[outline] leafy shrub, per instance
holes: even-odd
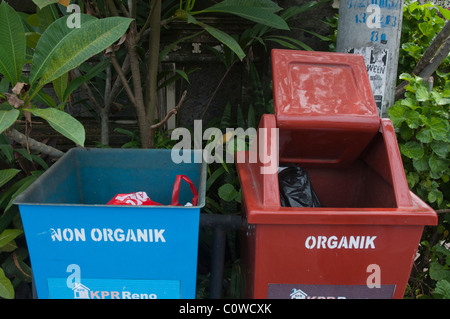
[[[48,163],[35,153],[29,153],[25,148],[17,148],[16,145],[11,145],[7,139],[2,135],[0,135],[0,167],[8,167],[0,170],[0,187],[2,192],[0,198],[0,210],[3,212],[0,215],[0,298],[6,298],[10,299],[15,297],[17,288],[24,283],[31,283],[32,273],[29,265],[28,252],[26,246],[23,229],[17,206],[12,204],[13,199],[17,196],[39,177],[48,167]]]
[[[406,0],[404,7],[401,45],[399,57],[399,80],[409,82],[404,98],[398,101],[387,111],[397,132],[397,136],[409,188],[438,212],[438,226],[425,227],[417,257],[414,263],[405,297],[410,298],[450,298],[450,252],[449,247],[450,215],[448,211],[450,204],[450,158],[450,129],[449,118],[450,96],[450,58],[448,57],[441,63],[433,78],[425,80],[410,74],[422,57],[425,51],[450,18],[450,11],[431,3],[420,4],[416,1]]]
[[[406,0],[403,12],[401,46],[399,54],[399,74],[406,73],[410,73],[414,68],[423,55],[425,51],[439,32],[450,18],[450,11],[432,3],[426,3],[421,5],[416,1]],[[435,86],[444,86],[449,77],[444,73],[440,73],[441,76],[435,79]],[[450,57],[447,57],[440,66],[440,69],[444,69],[450,66]]]
[[[448,120],[450,105],[450,83],[449,81],[441,92],[436,89],[431,90],[429,84],[420,78],[402,74],[399,78],[409,81],[410,85],[406,87],[405,98],[396,102],[394,106],[389,109],[388,113],[398,133],[398,140],[409,188],[434,208],[443,211],[450,207],[449,195],[450,191],[449,177],[450,173],[450,160],[448,156],[450,152],[450,125]],[[428,227],[424,233],[419,250],[419,258],[416,259],[411,276],[409,288],[405,294],[416,297],[450,298],[450,251],[448,247],[449,238],[450,212],[439,216],[439,227]]]
[[[398,130],[399,149],[404,157],[404,163],[408,184],[413,191],[437,209],[450,207],[449,200],[444,198],[443,192],[449,190],[450,161],[448,157],[450,150],[450,125],[448,121],[450,98],[450,81],[444,91],[440,92],[435,89],[430,91],[429,85],[420,78],[414,78],[407,74],[403,74],[399,77],[410,82],[404,99],[397,101],[395,105],[389,109],[389,115],[394,125]]]

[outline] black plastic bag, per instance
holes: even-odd
[[[306,171],[302,170],[299,166],[291,166],[284,169],[280,172],[278,174],[280,197],[280,202],[282,207],[320,207],[322,206],[313,188],[308,175]]]

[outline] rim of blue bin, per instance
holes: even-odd
[[[13,200],[13,204],[18,205],[31,205],[54,206],[62,206],[97,207],[107,207],[111,208],[136,209],[156,208],[167,209],[197,209],[204,207],[205,203],[206,187],[206,169],[207,165],[202,156],[198,158],[202,158],[201,167],[198,189],[198,204],[195,206],[182,206],[160,205],[120,205],[94,204],[70,203],[41,203],[27,200],[30,194],[35,191],[39,186],[40,181],[44,180],[54,172],[60,165],[64,165],[64,158],[70,156],[70,154],[78,152],[91,152],[104,153],[113,151],[130,152],[130,153],[137,152],[148,152],[156,149],[127,149],[109,148],[105,149],[97,148],[85,148],[77,147],[69,150],[55,163],[40,176],[24,191]],[[192,152],[202,154],[202,150],[183,150],[183,152]],[[157,149],[160,152],[171,152],[171,149]]]

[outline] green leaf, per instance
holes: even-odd
[[[419,127],[422,123],[420,116],[420,115],[417,111],[409,110],[405,112],[406,122],[409,128],[414,129]]]
[[[0,85],[0,95],[3,92],[8,92],[10,83],[8,79],[7,78],[3,78],[2,80],[1,78]]]
[[[439,280],[436,284],[435,289],[433,293],[433,296],[443,299],[450,299],[450,285],[449,281],[445,280]]]
[[[185,71],[187,72],[180,70],[166,70],[158,74],[158,82],[159,84],[158,89],[165,87],[178,80],[182,78],[188,82],[189,83],[188,75],[200,69],[201,68],[194,68],[192,69]],[[174,74],[171,76],[169,75]]]
[[[420,53],[424,50],[421,47],[413,43],[406,43],[402,44],[402,49],[407,52],[412,56],[416,58],[420,58],[422,54]]]
[[[420,141],[424,143],[430,143],[432,140],[431,132],[430,129],[426,128],[424,128],[416,134],[416,138]]]
[[[322,41],[332,41],[332,38],[329,36],[324,36],[319,34],[315,32],[304,29],[299,29],[302,31],[310,34],[318,38]]]
[[[433,37],[435,33],[433,26],[429,23],[425,22],[418,24],[419,29],[424,35],[429,37]]]
[[[428,162],[429,158],[426,156],[421,157],[423,158],[417,159],[413,159],[413,166],[417,171],[418,172],[422,172],[427,171],[429,170],[429,166]]]
[[[284,19],[273,13],[282,9],[272,1],[266,0],[225,0],[203,10],[196,12],[191,12],[192,15],[197,14],[213,12],[226,13],[236,15],[251,21],[274,28],[284,30],[289,30],[289,27]]]
[[[431,118],[428,124],[431,134],[435,140],[444,140],[447,136],[448,132],[450,128],[450,125],[447,120],[440,118],[432,117],[434,118]]]
[[[15,149],[15,151],[21,155],[23,157],[32,163],[35,162],[45,169],[48,169],[48,165],[41,157],[37,155],[32,153],[28,153],[28,150],[24,149]]]
[[[6,229],[1,233],[0,234],[0,247],[2,247],[9,243],[9,242],[13,240],[20,235],[23,234],[23,231],[18,229]]]
[[[414,98],[414,100],[411,98],[405,98],[400,101],[400,104],[407,107],[408,108],[414,110],[420,107],[420,106],[417,105],[416,106],[417,102]]]
[[[2,186],[12,179],[15,175],[21,171],[17,169],[2,169],[4,170],[0,170],[0,186]]]
[[[274,2],[270,0],[224,0],[204,10],[221,10],[224,8],[232,7],[249,8],[256,8],[268,11],[274,13],[279,11],[283,8],[280,7]]]
[[[445,246],[441,246],[440,244],[436,244],[432,249],[435,251],[439,259],[440,258],[444,258],[445,256],[445,260],[446,264],[450,265],[450,250]]]
[[[9,200],[9,201],[5,208],[5,211],[9,210],[13,204],[14,199],[24,191],[45,172],[42,170],[36,170],[31,172],[31,175],[28,176],[22,179],[18,182],[13,185],[12,190],[13,191],[8,194],[11,194]]]
[[[41,9],[37,9],[37,13],[36,13],[39,29],[40,27],[41,34],[55,21],[60,17],[58,11],[56,7],[52,5],[49,5],[44,8]]]
[[[448,169],[449,167],[450,160],[441,158],[433,154],[430,157],[428,162],[431,170],[432,171],[436,173],[441,173]]]
[[[33,0],[34,3],[41,9],[48,5],[52,4],[57,3],[60,1],[58,0]]]
[[[435,140],[431,142],[430,146],[434,153],[438,155],[438,156],[442,158],[446,158],[448,153],[450,152],[450,143],[445,142],[443,141]]]
[[[443,93],[435,92],[437,91],[432,91],[431,94],[434,100],[437,105],[445,105],[450,104],[450,99],[448,98],[444,98],[442,94]]]
[[[413,83],[414,79],[409,73],[402,73],[399,77],[399,79],[404,80],[405,80],[411,83],[412,81]]]
[[[9,80],[13,87],[20,79],[22,73],[22,69],[25,63],[26,49],[26,38],[24,28],[20,17],[15,10],[4,1],[0,4],[0,72]]]
[[[8,257],[3,263],[2,266],[4,271],[7,276],[12,278],[15,277],[22,281],[31,282],[32,276],[32,272],[30,266],[23,261],[28,257],[28,251],[25,247],[20,247],[11,254]]]
[[[318,2],[316,1],[310,1],[300,6],[292,6],[290,7],[285,9],[280,15],[283,19],[287,20],[293,17],[294,16],[307,11],[321,4],[323,4],[323,1]]]
[[[434,280],[445,280],[450,281],[450,269],[448,269],[440,264],[439,263],[438,261],[432,261],[430,264],[430,271],[429,269],[430,277]]]
[[[402,144],[399,145],[401,153],[409,158],[415,159],[419,159],[424,155],[424,151],[423,147],[420,143],[413,141]]]
[[[10,299],[14,299],[15,291],[14,293],[14,288],[12,285],[10,280],[6,277],[2,268],[0,268],[0,296],[1,298]]]
[[[0,144],[0,151],[5,160],[8,165],[13,166],[15,161],[14,152],[12,145],[8,143],[3,142],[3,144]],[[0,137],[2,140],[6,140],[6,138],[4,135],[0,135]]]
[[[245,56],[245,54],[239,44],[231,36],[224,32],[201,22],[196,23],[201,26],[203,28],[214,37],[221,42],[231,49],[234,53],[235,52],[239,59],[242,60]]]
[[[85,131],[83,125],[77,120],[67,113],[53,108],[40,109],[38,108],[31,108],[30,111],[33,115],[38,116],[44,119],[57,131],[77,144],[84,146],[85,136]]]
[[[294,45],[293,44],[283,40],[278,39],[274,37],[269,37],[265,39],[265,40],[274,42],[284,47],[285,48],[289,49],[298,50],[299,48]]]
[[[58,106],[53,98],[53,97],[48,94],[46,94],[44,90],[40,90],[38,91],[37,91],[34,97],[34,101],[42,104],[47,106],[56,108]],[[31,89],[30,92],[34,92],[34,89]]]
[[[222,6],[221,5],[219,9],[220,2],[219,4],[211,7],[201,11],[206,12],[216,12],[232,14],[254,22],[268,26],[276,29],[285,30],[290,30],[289,26],[287,25],[286,21],[277,15],[267,10],[255,7],[229,6]]]
[[[448,9],[446,9],[440,6],[437,6],[437,7],[439,11],[446,20],[450,20],[450,10]]]
[[[121,37],[126,31],[132,19],[119,17],[113,17],[102,19],[97,19],[89,15],[84,14],[80,14],[81,22],[81,28],[69,28],[67,25],[67,19],[71,16],[66,16],[57,20],[48,27],[41,37],[36,47],[30,72],[30,84],[34,84],[40,77],[40,87],[56,79],[72,69],[78,66],[92,56],[100,52],[108,47]]]
[[[227,183],[223,185],[218,189],[218,191],[219,197],[224,200],[228,202],[234,200],[239,194],[239,192],[237,192],[232,184]]]
[[[184,79],[188,84],[190,83],[188,77],[188,75],[184,71],[176,69],[176,70],[173,71],[176,73]]]
[[[62,98],[62,102],[66,102],[72,92],[74,91],[84,83],[88,81],[92,78],[96,76],[107,68],[110,63],[109,60],[105,59],[93,67],[89,68],[88,72],[86,74],[77,77],[70,82],[67,87]]]
[[[210,190],[209,189],[214,182],[223,174],[225,173],[225,171],[224,167],[221,166],[212,173],[210,177],[209,176],[206,182],[206,190]]]
[[[12,109],[7,111],[5,110],[0,110],[0,133],[2,132],[11,126],[16,121],[20,114],[20,111],[16,109]]]
[[[52,81],[53,87],[56,94],[60,102],[60,103],[64,102],[63,97],[64,99],[64,93],[67,88],[68,84],[68,72],[67,72],[58,78]]]
[[[428,89],[423,86],[420,86],[416,91],[416,96],[417,100],[421,102],[428,101],[430,98],[430,93]]]
[[[0,248],[0,253],[3,252],[11,252],[18,248],[18,246],[14,239],[7,244],[1,247]]]
[[[414,134],[414,130],[409,127],[408,125],[404,124],[403,126],[402,124],[399,130],[400,135],[403,140],[407,141],[411,139],[412,138]]]
[[[0,218],[0,232],[3,232],[11,223],[15,217],[19,215],[19,209],[16,204],[13,208],[7,211],[6,210]],[[8,197],[6,196],[2,196],[2,202],[4,202],[3,197]],[[3,204],[2,207],[3,209]]]
[[[438,206],[441,202],[442,204],[443,197],[443,193],[436,189],[432,189],[428,194],[428,201],[431,203],[437,202]]]
[[[405,107],[402,106],[397,104],[389,108],[388,111],[389,118],[390,118],[392,122],[394,127],[398,128],[405,120],[405,111],[406,111]]]
[[[31,48],[34,49],[36,46],[40,38],[41,34],[40,34],[36,32],[26,32],[26,45]]]
[[[287,48],[295,49],[298,50],[302,48],[303,49],[309,51],[314,51],[314,50],[303,42],[286,36],[272,36],[265,39],[272,41],[273,41]]]
[[[406,174],[406,177],[409,188],[411,189],[415,186],[419,179],[419,177],[417,173],[415,172],[408,172],[410,173]]]

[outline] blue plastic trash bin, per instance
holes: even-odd
[[[30,257],[35,285],[38,298],[63,299],[81,298],[102,299],[118,299],[195,298],[199,223],[200,209],[205,202],[206,163],[196,163],[201,156],[194,156],[194,151],[190,151],[191,163],[174,163],[171,159],[171,150],[80,149],[75,148],[70,150],[19,196],[14,200],[19,207]],[[129,206],[105,205],[117,194],[145,191],[152,200],[167,205],[171,203],[174,181],[178,174],[189,176],[198,191],[198,204],[194,206]],[[179,203],[183,205],[193,199],[189,184],[182,182],[180,190]]]

